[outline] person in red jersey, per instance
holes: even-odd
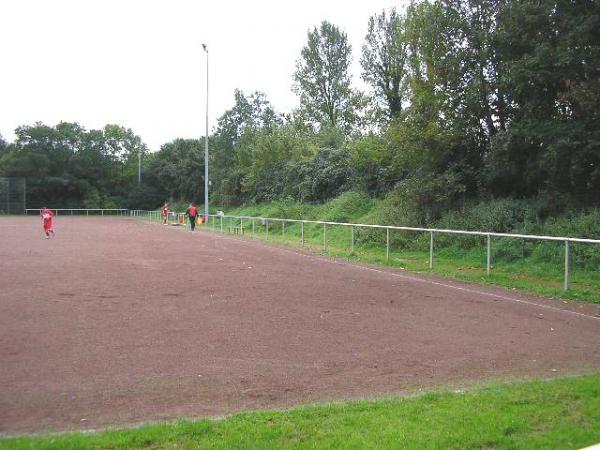
[[[187,209],[186,213],[188,216],[190,223],[191,231],[193,232],[195,229],[196,222],[198,214],[198,210],[194,202],[193,204],[193,201]]]
[[[165,205],[164,203],[162,211],[163,217],[163,223],[164,225],[168,225],[168,215],[169,211],[168,207],[168,203],[165,202]]]
[[[54,213],[49,209],[44,206],[40,212],[40,215],[42,222],[45,234],[46,234],[46,239],[49,239],[51,236],[54,237],[53,221]]]

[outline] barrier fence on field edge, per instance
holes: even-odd
[[[507,238],[544,241],[564,242],[564,279],[563,288],[566,292],[570,287],[571,270],[570,263],[570,243],[600,244],[600,240],[594,239],[519,234],[488,232],[459,230],[380,225],[293,219],[245,216],[221,215],[210,214],[208,225],[214,230],[219,229],[222,233],[224,229],[224,221],[229,220],[229,231],[243,235],[245,231],[244,221],[251,223],[251,237],[254,238],[256,234],[256,223],[258,222],[265,227],[265,234],[267,241],[269,237],[269,223],[281,223],[283,240],[285,237],[285,223],[300,224],[301,230],[301,246],[305,245],[304,230],[305,224],[323,225],[323,249],[327,251],[327,227],[338,226],[351,228],[350,251],[354,252],[355,238],[355,230],[360,228],[381,229],[386,231],[386,260],[390,259],[390,231],[396,230],[428,233],[430,237],[429,254],[429,268],[433,270],[434,262],[434,243],[436,234],[447,234],[485,237],[486,241],[486,274],[490,275],[492,267],[492,238]],[[130,215],[159,221],[163,220],[162,212],[158,211],[131,210]],[[235,219],[236,225],[232,224]]]

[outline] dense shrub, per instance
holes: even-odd
[[[356,222],[356,219],[368,213],[372,208],[375,202],[366,193],[353,191],[348,191],[319,207],[315,210],[320,220],[335,222]]]

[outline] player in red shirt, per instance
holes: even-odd
[[[168,207],[168,203],[164,202],[166,203],[163,205],[162,215],[163,213],[163,225],[168,225],[168,215],[169,211]]]
[[[52,236],[53,238],[55,235],[53,228],[53,221],[54,213],[49,209],[44,206],[40,212],[40,215],[42,222],[45,234],[46,234],[46,239],[48,239]]]
[[[192,202],[188,208],[186,214],[188,215],[190,223],[191,229],[190,231],[194,232],[198,214],[198,210],[194,203]]]

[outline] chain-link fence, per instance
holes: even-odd
[[[0,177],[0,214],[24,214],[26,206],[26,182],[25,178],[4,177]]]

